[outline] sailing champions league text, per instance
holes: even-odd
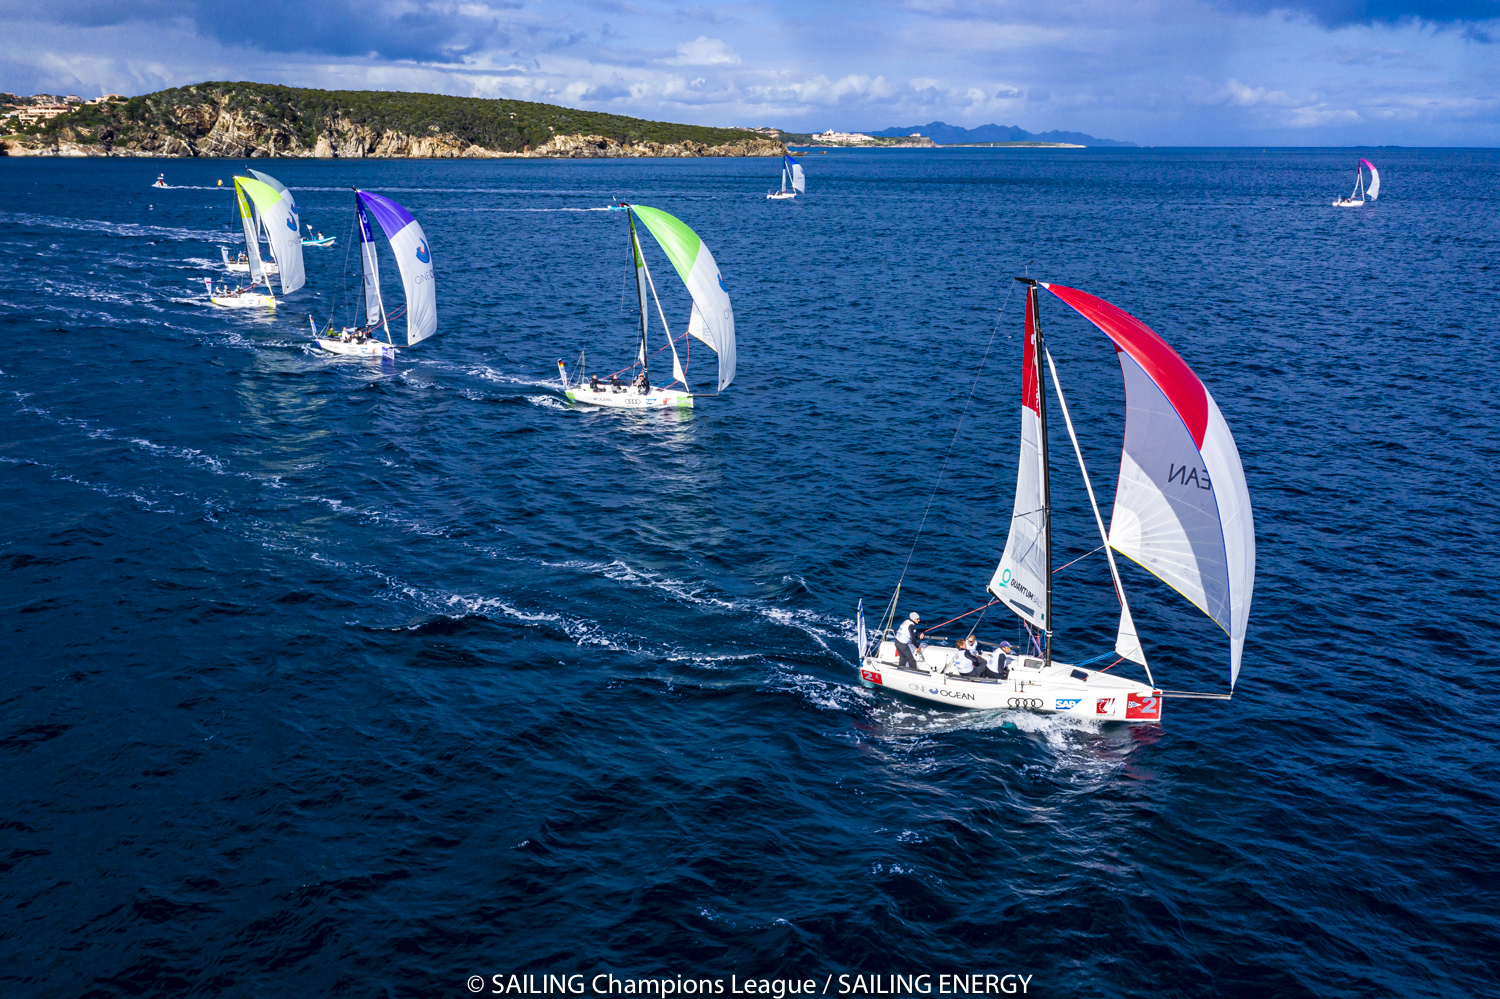
[[[469,976],[466,984],[470,992],[497,995],[586,995],[630,997],[651,996],[663,999],[679,996],[765,996],[774,999],[820,995],[852,997],[1027,995],[1033,976],[1016,974],[956,974],[952,973],[901,975],[826,974],[823,978],[779,979],[679,975],[661,978],[618,977],[608,972],[592,976],[574,975],[501,974]]]

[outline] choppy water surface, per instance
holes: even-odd
[[[1449,996],[1491,994],[1499,971],[1495,664],[1500,242],[1488,203],[1500,172],[1495,152],[1383,151],[1383,199],[1361,212],[1327,207],[1353,183],[1350,151],[970,151],[813,154],[806,200],[767,203],[775,161],[271,164],[336,249],[308,249],[309,284],[270,316],[216,312],[201,301],[228,229],[230,162],[0,162],[0,421],[0,575],[6,663],[0,707],[0,991],[5,995],[465,995],[471,973],[776,976],[1018,972],[1044,996]],[[976,375],[980,379],[906,582],[902,607],[944,616],[977,606],[1006,534],[1014,467],[1021,306],[1010,276],[1028,273],[1104,295],[1161,331],[1207,381],[1238,440],[1255,506],[1260,563],[1243,673],[1232,703],[1171,702],[1160,728],[1088,727],[1019,714],[957,714],[860,688],[853,666],[853,607],[889,596]],[[590,210],[619,197],[664,208],[696,227],[713,248],[736,304],[740,375],[727,393],[686,414],[588,413],[559,400],[554,362],[587,347],[591,371],[628,364],[623,214]],[[310,350],[307,317],[338,308],[353,184],[390,194],[424,222],[438,270],[441,335],[383,367]],[[1043,315],[1103,498],[1112,494],[1122,401],[1108,341],[1048,298]],[[1226,689],[1225,640],[1210,625],[1139,573],[1126,577],[1159,681],[1170,688]],[[1112,640],[1112,598],[1097,554],[1060,574],[1058,650],[1069,657],[1100,653]],[[1098,543],[1064,438],[1056,437],[1059,564]],[[651,259],[673,323],[688,303],[659,253]],[[688,369],[699,389],[712,387],[712,356],[697,348]],[[1010,638],[1015,626],[992,610],[980,634]]]

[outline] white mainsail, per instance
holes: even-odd
[[[235,192],[239,209],[242,228],[246,243],[246,255],[248,263],[251,286],[263,279],[264,275],[260,254],[257,221],[244,191],[236,183]]]
[[[1045,430],[1038,356],[1037,304],[1035,287],[1028,287],[1021,400],[1021,441],[1013,513],[1005,550],[987,590],[1033,627],[1049,632],[1050,570],[1047,565],[1049,540],[1048,481],[1044,443]]]

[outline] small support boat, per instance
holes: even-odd
[[[163,173],[159,173],[158,177],[155,182],[151,186],[154,188],[159,188],[164,189],[170,187],[165,182]]]
[[[1255,538],[1248,490],[1237,448],[1222,414],[1201,380],[1160,336],[1122,309],[1083,291],[1018,277],[1027,287],[1021,389],[1020,453],[1013,513],[1004,553],[986,588],[990,602],[920,634],[915,616],[892,635],[901,584],[898,580],[875,642],[867,641],[862,600],[856,616],[861,680],[865,686],[889,689],[930,702],[974,709],[1018,709],[1104,721],[1160,723],[1164,697],[1229,700],[1239,672],[1254,580]],[[1045,362],[1091,504],[1121,611],[1114,650],[1079,663],[1054,659],[1051,473],[1048,448]],[[1041,334],[1039,291],[1050,291],[1111,339],[1124,375],[1126,412],[1121,463],[1109,531],[1105,529],[1054,363]],[[1116,550],[1158,577],[1219,625],[1229,637],[1230,694],[1161,690],[1154,680],[1132,618],[1114,554]],[[1030,641],[1021,655],[1010,654],[1006,643],[985,656],[955,648],[919,647],[919,640],[943,626],[1000,603],[1023,622]],[[1145,683],[1107,672],[1126,660],[1143,667]]]
[[[1332,207],[1363,207],[1367,201],[1374,202],[1378,198],[1380,186],[1380,177],[1374,165],[1362,157],[1356,169],[1356,182],[1350,197],[1337,199],[1332,202]],[[1370,171],[1370,179],[1367,186],[1364,179],[1364,168]]]
[[[332,353],[371,356],[395,356],[390,327],[391,320],[406,316],[406,346],[412,346],[437,332],[437,316],[434,271],[431,253],[422,227],[403,206],[379,194],[356,189],[354,206],[359,237],[365,325],[335,331],[331,316],[322,334],[313,323],[314,338],[318,346]],[[370,216],[374,216],[389,243],[401,276],[406,303],[388,314],[381,295],[379,261]],[[381,333],[385,339],[383,345],[377,338]]]
[[[800,193],[805,193],[806,187],[805,172],[802,165],[789,157],[783,156],[781,186],[779,190],[773,190],[767,193],[767,200],[792,200]]]
[[[601,382],[598,376],[586,376],[584,353],[580,355],[577,379],[571,381],[563,361],[557,361],[563,393],[571,402],[625,409],[693,408],[694,398],[686,380],[686,369],[675,347],[679,338],[690,348],[690,336],[706,344],[718,356],[718,389],[721,393],[735,377],[736,348],[734,318],[726,285],[708,248],[691,228],[668,213],[642,205],[627,205],[631,265],[634,273],[638,307],[638,348],[635,362]],[[680,337],[674,337],[667,322],[642,250],[636,225],[637,218],[653,236],[674,267],[693,299],[687,330]],[[648,290],[668,341],[656,351],[671,349],[673,377],[665,386],[653,386],[650,380],[648,345],[649,319]],[[633,374],[625,384],[618,381],[621,374]]]
[[[314,238],[313,230],[310,224],[305,224],[309,234],[301,240],[302,246],[327,247],[332,246],[336,243],[336,238],[332,236],[325,236],[319,231]]]

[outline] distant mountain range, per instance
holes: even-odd
[[[1083,133],[1053,130],[1045,133],[1032,133],[1016,126],[1002,126],[991,124],[969,129],[938,121],[927,124],[904,127],[895,127],[864,133],[880,137],[898,137],[918,133],[941,145],[982,142],[1047,142],[1066,143],[1090,146],[1136,146],[1133,142],[1097,138]]]

